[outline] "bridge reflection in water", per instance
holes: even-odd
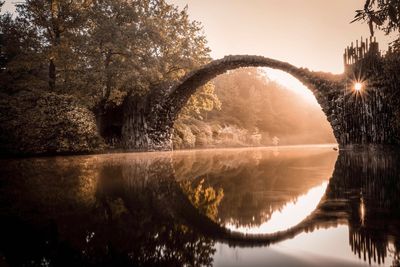
[[[335,259],[334,251],[323,250],[323,245],[331,242],[350,252],[344,262],[351,265],[366,264],[399,265],[400,243],[400,210],[399,203],[400,181],[399,156],[396,152],[346,151],[335,152],[329,147],[269,148],[193,151],[164,153],[125,154],[9,160],[2,160],[0,166],[0,263],[11,265],[132,265],[136,266],[173,265],[227,265],[222,260],[229,249],[237,252],[272,253],[269,248],[279,250],[276,244],[286,247],[299,241],[297,249],[305,249],[312,238],[322,231],[340,232],[343,226],[348,227],[348,240],[338,240],[333,234],[329,240],[319,237],[313,252],[315,257],[320,253],[330,256],[331,265],[343,264],[343,259]],[[279,258],[280,264],[302,266],[300,260],[290,262],[291,251],[287,249],[286,255]],[[259,254],[248,262],[260,265],[276,264],[270,259],[266,263]],[[307,265],[320,265],[324,262],[307,261]]]

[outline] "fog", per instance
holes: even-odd
[[[174,142],[175,148],[212,147],[264,146],[277,145],[312,144],[336,143],[331,126],[321,108],[314,99],[310,99],[309,93],[305,92],[306,88],[287,88],[281,84],[291,84],[284,81],[280,84],[277,79],[271,79],[263,68],[241,68],[219,76],[212,81],[214,92],[220,103],[220,107],[207,112],[203,112],[198,116],[183,116],[176,122]]]

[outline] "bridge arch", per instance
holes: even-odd
[[[172,143],[173,125],[180,111],[195,92],[199,86],[203,85],[215,77],[229,70],[244,67],[266,67],[280,70],[289,73],[305,85],[314,95],[332,128],[335,137],[340,147],[349,147],[369,145],[376,146],[397,144],[397,138],[394,127],[390,127],[395,119],[395,108],[391,99],[393,95],[387,94],[388,88],[394,88],[394,84],[382,84],[379,74],[368,74],[373,76],[369,77],[364,89],[365,93],[356,92],[352,89],[356,80],[354,74],[356,70],[348,69],[344,74],[336,75],[330,73],[316,72],[303,68],[296,67],[288,63],[260,56],[244,55],[237,56],[227,56],[221,59],[213,61],[191,72],[174,85],[161,88],[154,88],[144,97],[144,101],[134,102],[142,97],[128,96],[124,103],[128,103],[123,113],[123,120],[121,133],[123,146],[129,150],[149,151],[172,150]]]
[[[155,111],[157,121],[162,121],[166,122],[166,129],[160,129],[165,131],[165,135],[170,140],[174,121],[191,96],[195,93],[198,88],[219,75],[231,70],[246,67],[266,67],[283,71],[291,75],[297,79],[307,87],[312,92],[327,118],[332,128],[335,137],[338,142],[340,141],[340,136],[338,124],[332,101],[338,98],[343,82],[342,75],[334,75],[329,73],[313,72],[304,68],[299,68],[288,63],[260,56],[248,55],[231,55],[211,62],[191,72],[175,85],[171,87],[168,94],[163,103],[160,107],[161,111]],[[166,146],[172,147],[170,143]]]
[[[327,107],[327,98],[332,91],[332,86],[335,81],[340,79],[341,75],[334,75],[326,73],[309,71],[308,69],[297,67],[288,63],[260,56],[246,55],[235,55],[233,56],[227,56],[221,59],[212,61],[198,69],[191,72],[179,83],[171,88],[171,92],[169,95],[168,103],[178,111],[179,111],[189,98],[193,94],[196,92],[197,88],[203,85],[217,76],[226,72],[227,71],[244,67],[266,67],[283,71],[290,74],[301,82],[314,94],[322,108]]]

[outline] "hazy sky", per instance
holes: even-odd
[[[181,7],[188,5],[190,17],[202,23],[211,49],[213,58],[219,58],[229,54],[252,54],[261,55],[289,62],[297,66],[307,67],[311,69],[339,73],[343,71],[343,52],[345,47],[362,36],[370,36],[367,24],[356,23],[350,24],[356,10],[363,7],[364,0],[167,0],[167,2],[175,4]],[[378,34],[378,38],[381,42],[381,47],[386,50],[385,39],[382,34]]]
[[[188,4],[188,11],[191,19],[201,22],[211,50],[211,57],[218,58],[231,54],[249,54],[260,55],[288,62],[300,67],[306,67],[313,70],[339,73],[343,72],[343,52],[345,47],[357,39],[369,36],[368,26],[364,23],[350,23],[354,16],[355,10],[363,7],[364,0],[165,0],[170,3],[177,5],[182,8]],[[266,69],[268,77],[301,94],[312,102],[317,103],[312,93],[308,90],[297,80],[284,72]],[[386,50],[388,39],[381,32],[377,32],[377,36],[382,50]],[[15,0],[5,0],[5,10],[12,10]]]
[[[307,67],[311,69],[339,73],[343,71],[343,51],[346,46],[362,36],[369,36],[368,25],[359,23],[349,23],[355,15],[354,10],[362,8],[365,0],[167,0],[167,2],[183,7],[188,4],[190,18],[199,21],[204,25],[204,32],[207,37],[213,58],[219,58],[229,54],[250,54],[261,55],[289,62],[297,66]],[[382,48],[386,51],[387,40],[382,33],[377,33]],[[15,0],[5,0],[5,9],[11,10]]]

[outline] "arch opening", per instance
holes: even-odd
[[[312,92],[326,117],[332,127],[335,138],[340,145],[349,140],[343,133],[343,120],[338,115],[337,111],[341,104],[337,102],[343,92],[344,84],[343,75],[334,75],[329,73],[313,72],[303,68],[296,67],[288,63],[260,56],[242,55],[238,56],[228,56],[218,60],[215,60],[191,72],[179,81],[174,84],[170,84],[158,85],[163,88],[154,88],[146,95],[142,101],[138,104],[134,96],[126,99],[128,108],[123,112],[122,139],[124,149],[139,151],[150,151],[173,150],[172,141],[174,123],[181,111],[192,95],[194,95],[197,89],[219,75],[228,71],[244,67],[265,67],[283,71],[291,75],[302,83]]]
[[[249,62],[250,68],[245,64],[233,67],[227,67],[226,71],[219,71],[217,75],[207,75],[202,70],[192,75],[202,81],[198,88],[187,86],[185,90],[192,93],[178,109],[183,109],[185,114],[178,116],[173,120],[174,126],[173,144],[175,149],[188,148],[222,147],[259,146],[281,145],[337,143],[332,125],[329,124],[326,111],[316,97],[323,98],[312,82],[305,87],[304,82],[308,74],[307,70],[302,82],[292,74],[280,70],[262,66],[255,67]],[[215,94],[218,98],[221,108],[203,112],[197,119],[198,114],[194,114],[194,118],[187,115],[186,103],[192,105],[196,98],[204,96],[204,91],[200,85],[212,83]],[[175,90],[183,91],[179,86]],[[183,87],[187,80],[180,85]]]

